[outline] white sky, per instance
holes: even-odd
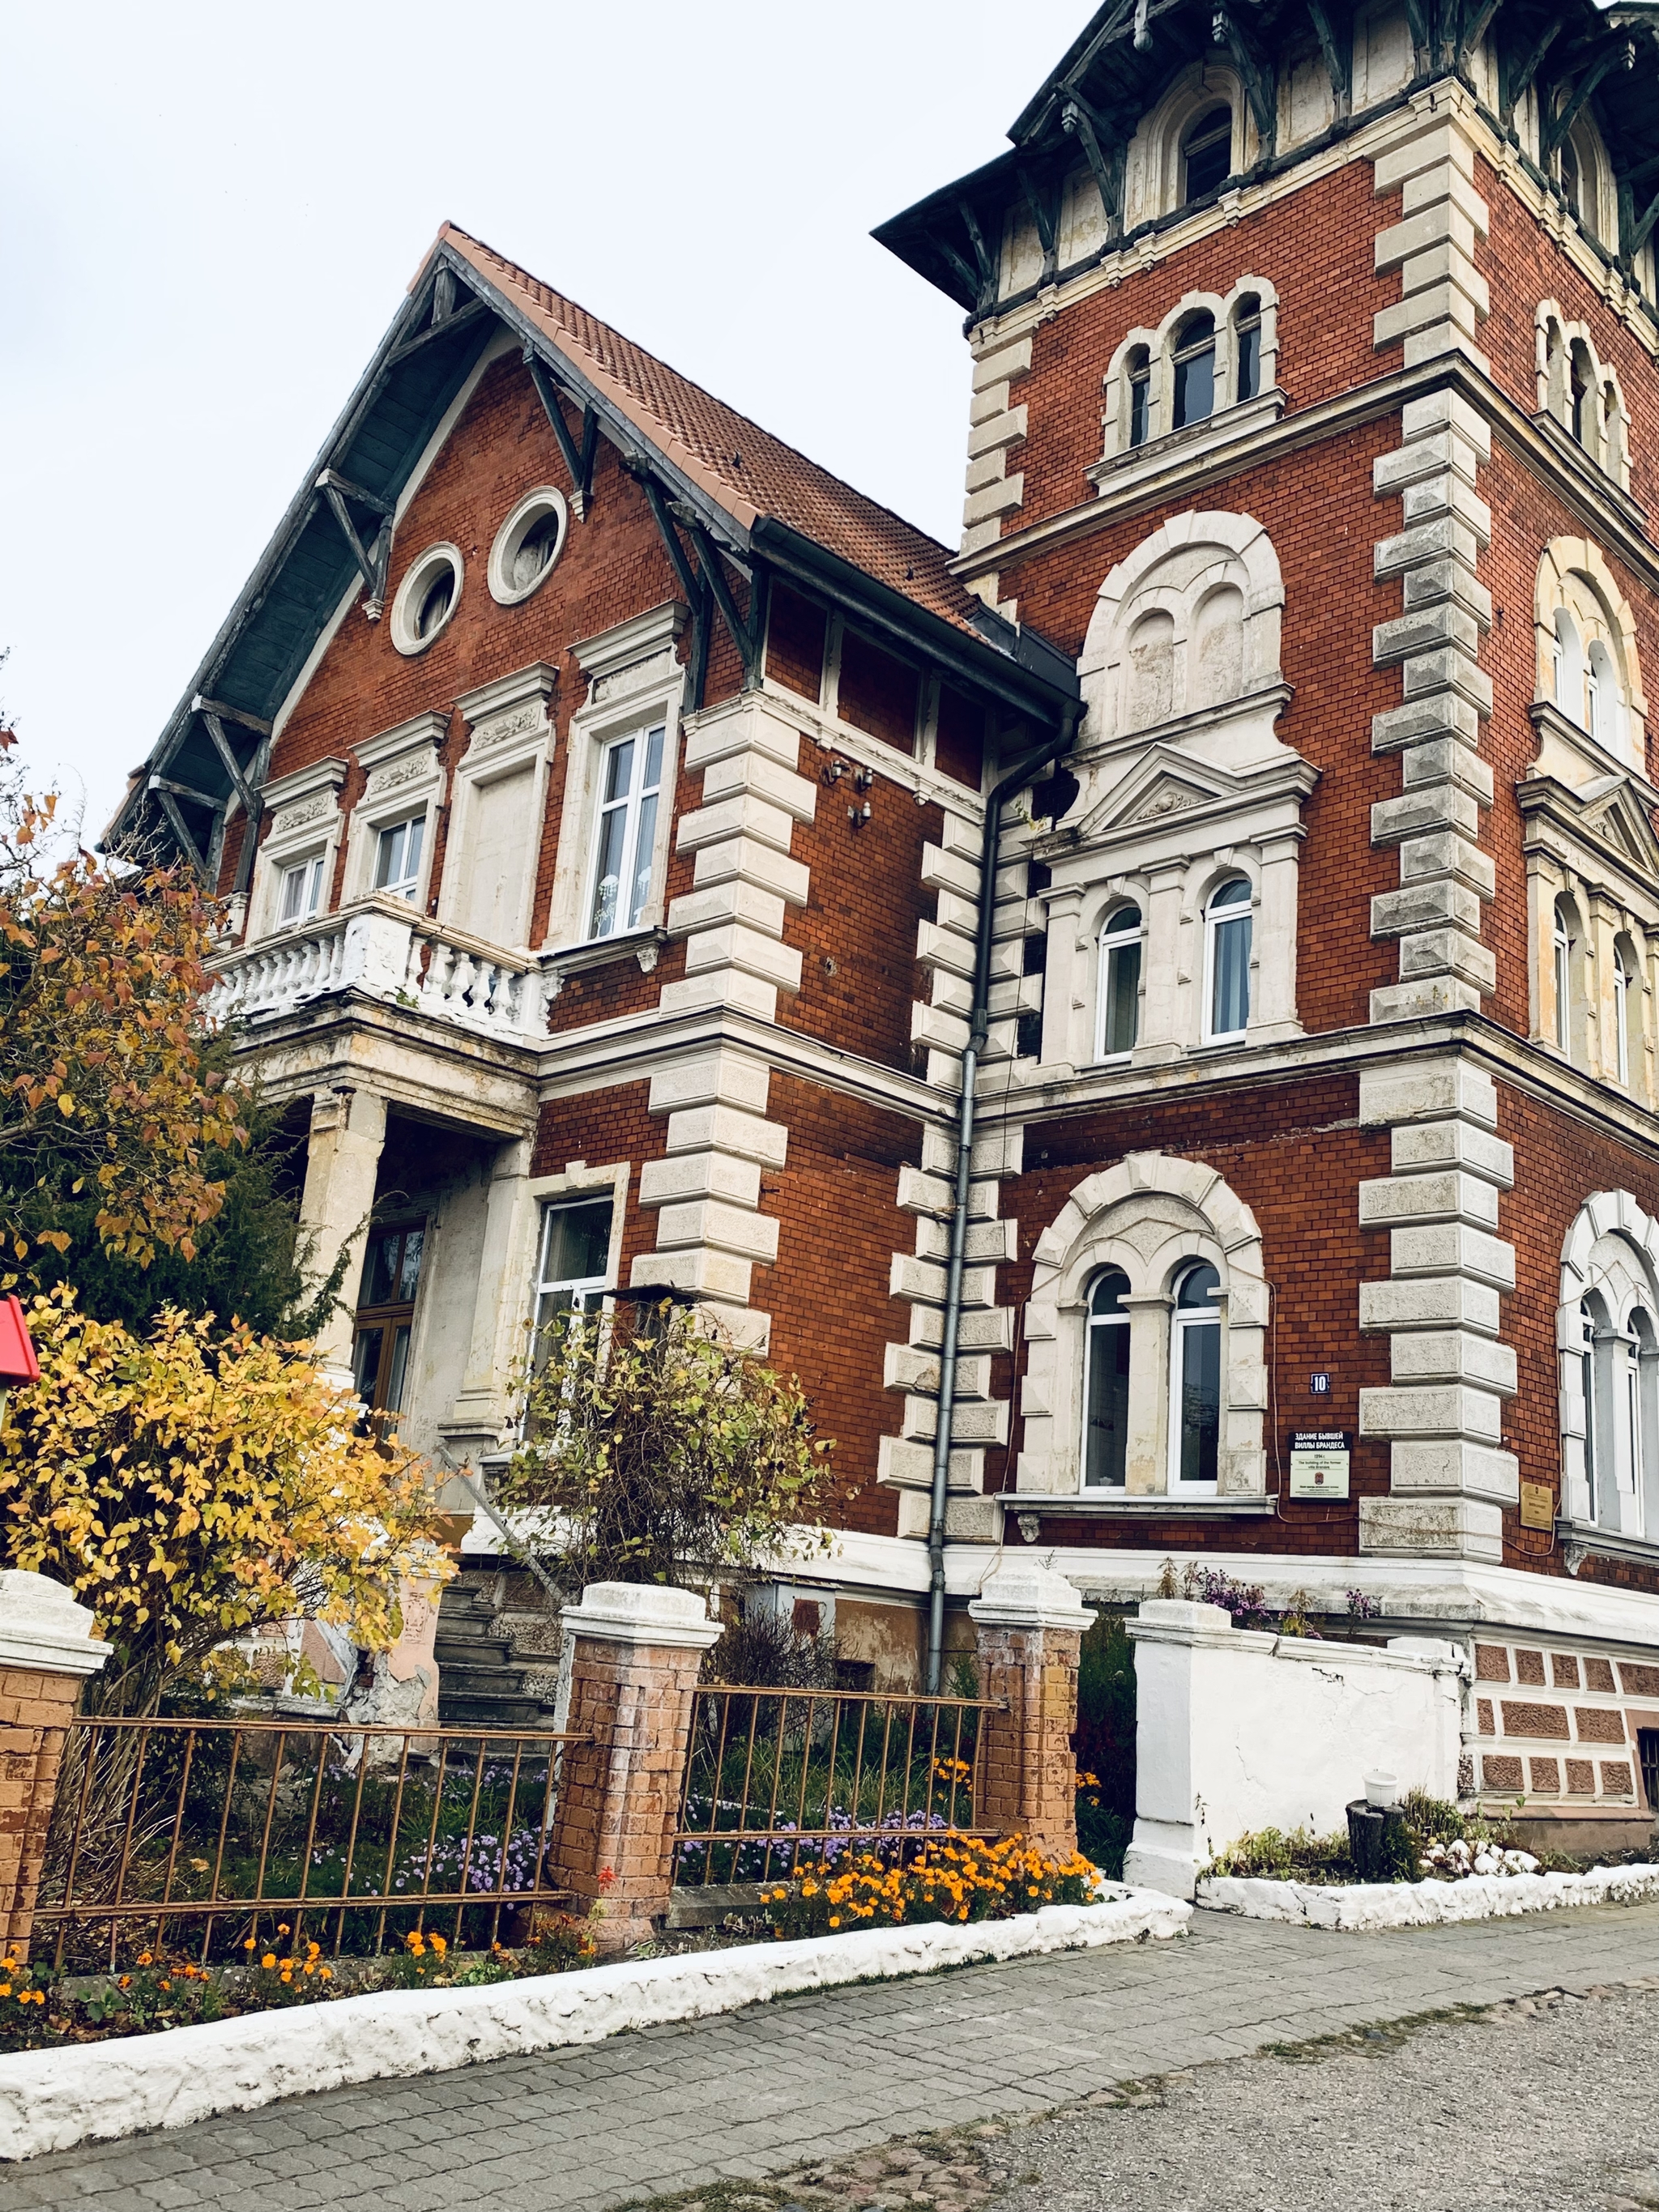
[[[11,8],[0,50],[0,647],[11,648],[0,689],[37,783],[56,775],[98,830],[174,703],[388,321],[441,221],[453,218],[860,487],[951,543],[960,527],[968,359],[957,309],[868,239],[870,226],[1002,149],[1006,127],[1091,12],[1089,0],[852,0],[814,7],[769,0],[495,0],[492,6],[288,0],[279,9],[178,0]]]

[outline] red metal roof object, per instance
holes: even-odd
[[[40,1372],[21,1304],[15,1294],[8,1294],[0,1304],[0,1389],[37,1382]]]

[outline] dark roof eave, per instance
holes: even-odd
[[[793,527],[769,516],[762,516],[750,534],[756,550],[779,569],[851,604],[908,651],[995,697],[1003,706],[1056,725],[1080,699],[1080,685],[1068,658],[1038,635],[1002,623],[1013,642],[1008,650],[988,637],[981,640],[877,580]]]

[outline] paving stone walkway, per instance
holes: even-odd
[[[385,2212],[595,2212],[641,2197],[786,2172],[915,2133],[1062,2106],[1113,2084],[1442,2008],[1488,2005],[1547,1989],[1620,1984],[1659,1972],[1659,1905],[1607,1908],[1370,1936],[1334,1935],[1200,1913],[1180,1942],[1109,1948],[787,1999],[721,2019],[651,2030],[586,2048],[353,2088],[0,2169],[0,2212],[83,2204],[92,2212],[185,2212],[188,2207],[297,2212],[323,2205]]]

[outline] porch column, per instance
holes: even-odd
[[[1075,1757],[1073,1749],[1081,1636],[1096,1617],[1070,1582],[1032,1559],[1007,1554],[968,1610],[975,1625],[981,1696],[1000,1701],[1006,1710],[982,1713],[975,1825],[1024,1838],[1055,1857],[1066,1857],[1076,1850]]]
[[[528,1340],[521,1329],[533,1260],[532,1252],[521,1249],[521,1215],[532,1149],[529,1138],[501,1144],[492,1163],[468,1357],[461,1386],[444,1428],[445,1441],[457,1458],[492,1451],[500,1441],[507,1412],[507,1379],[528,1352]]]
[[[301,1230],[310,1240],[308,1271],[313,1283],[326,1278],[343,1249],[347,1262],[335,1306],[318,1334],[317,1347],[320,1363],[329,1377],[346,1388],[351,1385],[354,1307],[385,1139],[387,1106],[382,1096],[360,1089],[318,1091],[313,1097],[305,1183],[301,1208]]]
[[[64,1746],[82,1680],[103,1667],[112,1646],[93,1637],[94,1615],[65,1587],[36,1572],[0,1570],[0,1953],[27,1958],[34,1906]]]

